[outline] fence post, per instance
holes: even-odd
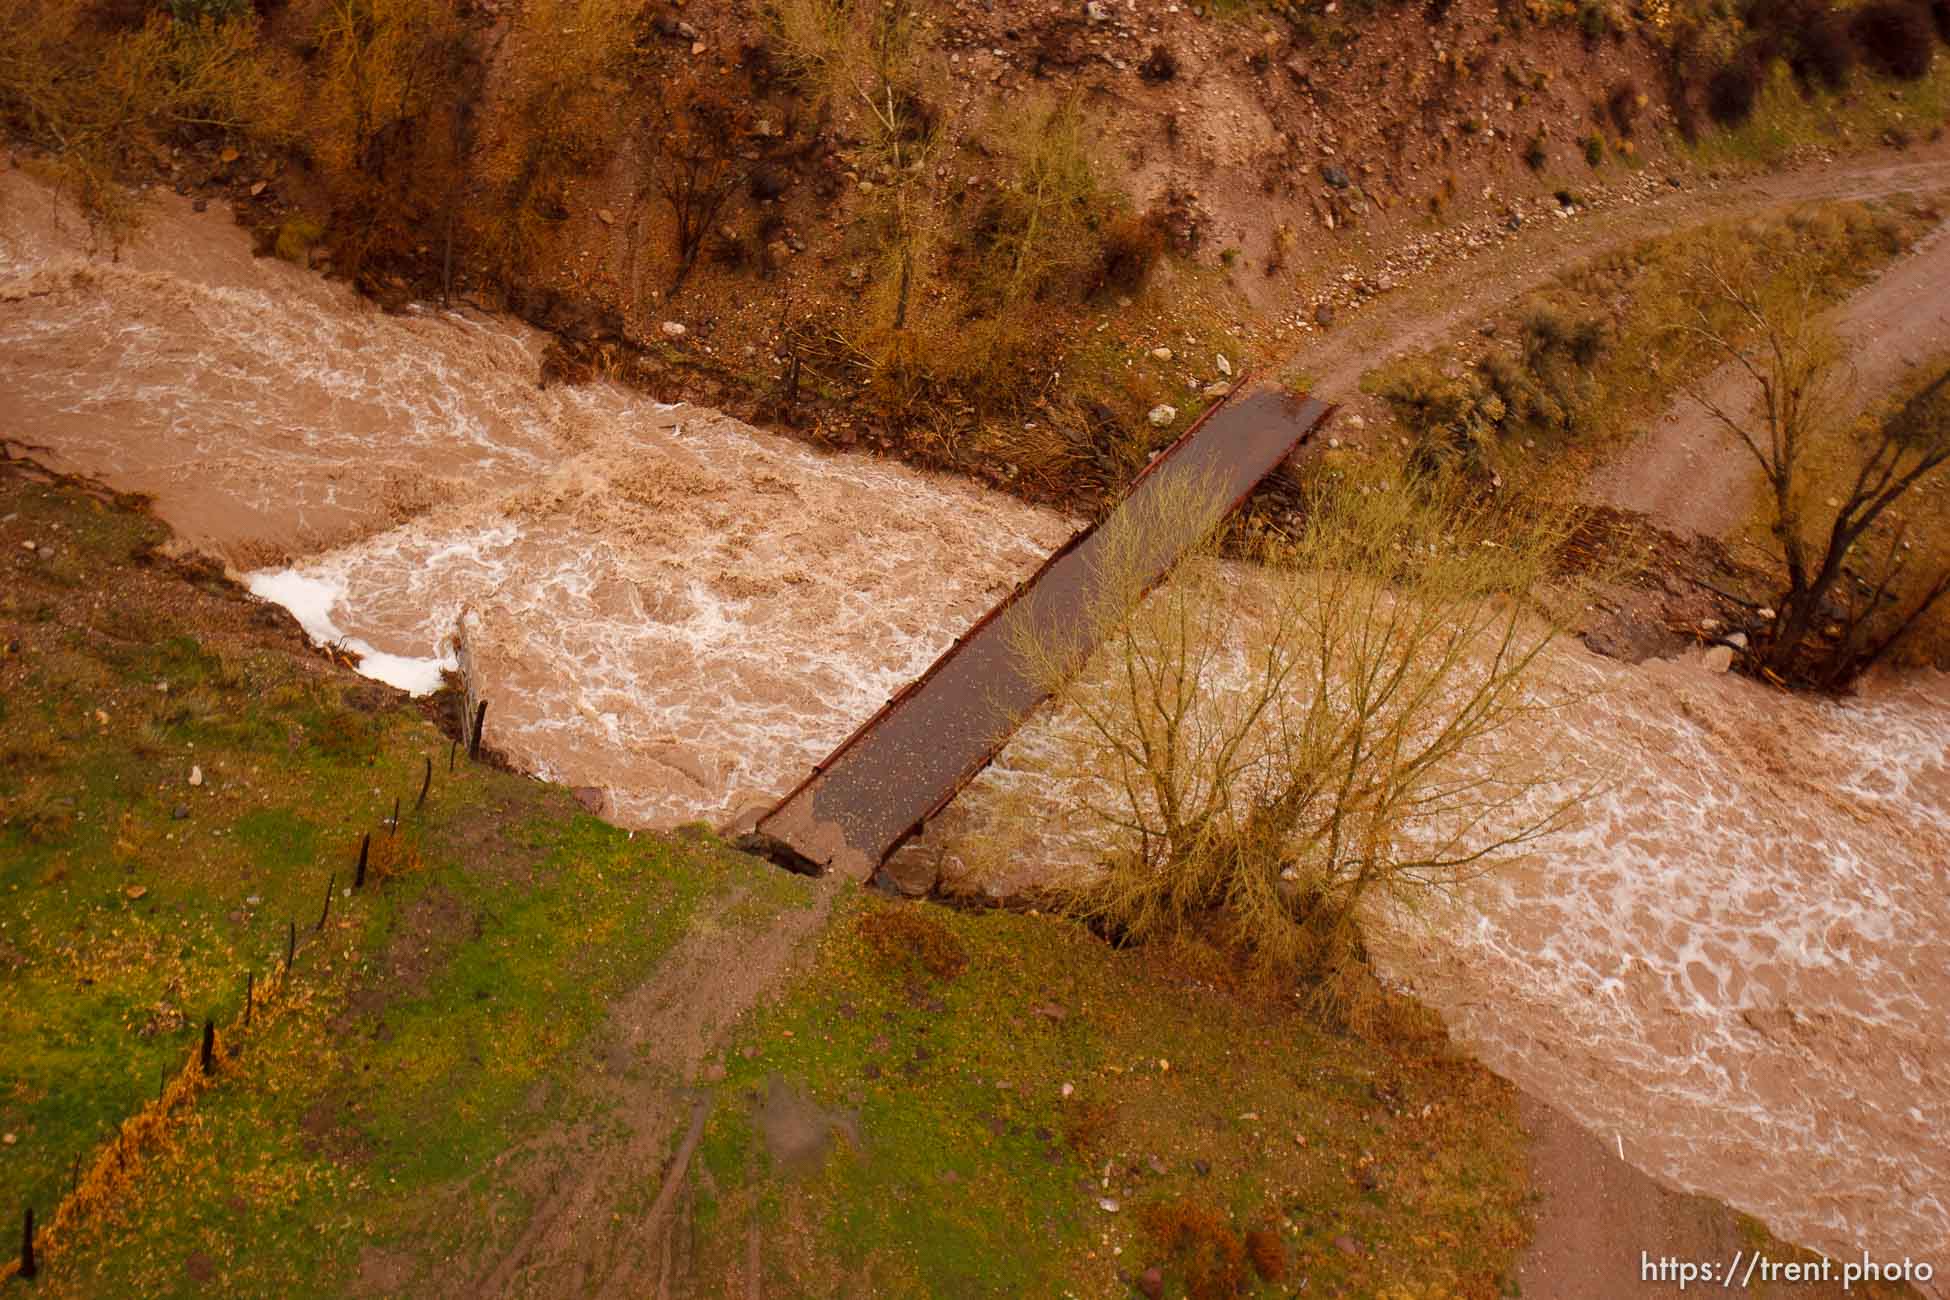
[[[254,971],[247,971],[246,984],[246,1000],[243,1023],[247,1026],[251,1023],[254,995]]]
[[[481,747],[485,715],[489,704],[485,699],[477,704],[470,740],[470,761],[478,761]]]
[[[424,756],[425,764],[425,772],[423,780],[423,785],[415,805],[416,813],[422,808],[429,792],[433,773],[433,767],[430,755]]]
[[[284,974],[288,977],[295,952],[295,920],[290,920],[289,924],[287,947],[287,952],[284,964]]]
[[[32,1206],[25,1208],[23,1235],[18,1275],[23,1278],[31,1279],[37,1276],[37,1266],[34,1249],[35,1224]]]
[[[324,907],[316,927],[316,931],[322,931],[328,918],[332,899],[336,884],[336,877],[334,872],[328,880],[328,886],[325,896]]]
[[[396,835],[399,827],[401,806],[399,797],[396,794],[395,805],[390,825],[390,833]]]
[[[215,1044],[215,1031],[213,1018],[206,1018],[201,1044],[200,1061],[202,1072],[207,1078],[212,1072],[213,1068]]]
[[[366,875],[371,836],[368,831],[362,838],[353,885],[355,891],[362,889]]]

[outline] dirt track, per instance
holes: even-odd
[[[1674,532],[1721,536],[1740,525],[1762,480],[1757,463],[1739,441],[1693,399],[1681,397],[1623,454],[1595,476],[1589,486],[1593,499],[1648,514]],[[1837,418],[1848,418],[1891,391],[1905,372],[1950,348],[1950,222],[1936,227],[1907,255],[1833,313],[1831,319],[1844,344],[1849,369],[1837,392]],[[1745,413],[1751,398],[1751,382],[1730,363],[1709,376],[1702,391],[1729,413]]]
[[[1584,212],[1566,221],[1532,222],[1494,246],[1436,268],[1348,316],[1327,335],[1296,350],[1278,369],[1283,376],[1306,376],[1316,395],[1331,402],[1350,399],[1363,374],[1389,357],[1438,344],[1477,319],[1583,261],[1646,238],[1702,222],[1811,201],[1877,198],[1904,192],[1928,192],[1950,188],[1950,140],[1898,154],[1845,161],[1815,169],[1672,190],[1660,199]]]

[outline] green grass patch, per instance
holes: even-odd
[[[1918,143],[1932,138],[1950,116],[1950,58],[1938,56],[1925,76],[1914,82],[1874,78],[1860,72],[1844,90],[1803,89],[1783,62],[1774,63],[1763,82],[1751,116],[1735,128],[1704,128],[1690,145],[1675,136],[1675,146],[1705,167],[1779,167],[1811,149],[1850,149],[1878,143],[1887,138]]]
[[[1427,1038],[1368,1041],[1332,1032],[1290,1010],[1219,991],[1151,952],[1117,952],[1060,919],[1000,913],[962,914],[861,898],[830,927],[810,975],[782,1003],[751,1015],[739,1034],[700,1155],[710,1196],[696,1214],[701,1273],[734,1294],[757,1236],[764,1294],[986,1296],[1106,1294],[1155,1264],[1177,1285],[1193,1279],[1197,1252],[1158,1228],[1159,1207],[1191,1205],[1241,1239],[1257,1230],[1259,1247],[1323,1293],[1497,1295],[1524,1238],[1525,1159],[1508,1086]],[[1253,1293],[1286,1294],[1252,1272]]]

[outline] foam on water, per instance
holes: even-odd
[[[464,636],[490,716],[488,741],[537,772],[610,791],[609,815],[636,826],[715,818],[780,793],[1062,541],[1074,522],[974,488],[856,457],[825,457],[708,412],[660,406],[612,389],[538,390],[535,337],[515,325],[451,314],[379,315],[340,288],[246,251],[241,234],[165,198],[154,238],[114,266],[82,258],[79,231],[17,172],[0,178],[0,431],[54,447],[58,464],[156,494],[158,511],[187,538],[250,570],[251,589],[290,608],[311,636],[362,651],[364,670],[414,690],[429,688]],[[1946,1257],[1950,1212],[1950,684],[1932,676],[1880,687],[1862,702],[1798,701],[1684,664],[1616,665],[1565,646],[1549,662],[1568,694],[1522,738],[1558,775],[1537,799],[1598,787],[1567,832],[1444,910],[1376,917],[1376,955],[1393,979],[1417,989],[1490,1064],[1623,1144],[1628,1159],[1682,1187],[1713,1193],[1815,1246]],[[1103,836],[1087,805],[1105,789],[1070,776],[1075,722],[1050,714],[1035,718],[915,850],[1038,870],[1089,862]]]

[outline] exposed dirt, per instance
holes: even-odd
[[[1629,510],[1643,511],[1672,531],[1724,537],[1744,520],[1764,479],[1751,452],[1698,401],[1682,396],[1624,453],[1594,476],[1589,485],[1590,497]],[[1950,222],[1927,234],[1912,251],[1829,315],[1844,347],[1848,365],[1830,415],[1846,420],[1898,388],[1905,374],[1950,347]],[[1754,385],[1746,373],[1730,362],[1707,377],[1700,389],[1710,401],[1738,419],[1753,417]],[[1765,434],[1758,424],[1749,424],[1764,445]]]
[[[468,1297],[518,1294],[640,1297],[665,1267],[666,1235],[704,1118],[691,1089],[709,1071],[708,1057],[732,1022],[786,976],[801,954],[803,941],[818,931],[833,901],[832,887],[820,892],[816,906],[790,913],[764,930],[742,929],[733,917],[739,898],[729,897],[696,923],[648,982],[612,1005],[612,1073],[600,1082],[625,1133],[599,1145],[583,1141],[587,1134],[556,1129],[546,1136],[526,1180],[534,1193],[529,1221],[502,1255],[454,1276],[445,1294]],[[667,1171],[647,1214],[612,1212],[657,1168]],[[687,1136],[672,1150],[673,1139],[688,1120]]]

